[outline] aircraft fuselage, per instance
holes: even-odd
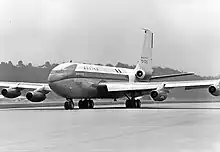
[[[134,70],[132,69],[121,68],[104,66],[93,65],[87,64],[69,63],[65,63],[59,65],[53,69],[49,75],[48,80],[50,88],[56,93],[61,96],[67,98],[76,98],[74,99],[81,98],[116,98],[124,96],[121,92],[115,93],[108,93],[106,92],[106,88],[98,88],[98,84],[99,84],[103,82],[126,82],[133,81],[135,78]]]

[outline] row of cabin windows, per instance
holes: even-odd
[[[115,69],[115,70],[117,73],[121,73],[123,72],[119,69]]]

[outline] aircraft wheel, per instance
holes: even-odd
[[[137,103],[135,99],[134,99],[132,100],[131,101],[131,108],[136,108],[137,107]]]
[[[125,102],[126,108],[132,108],[132,104],[131,100],[126,100],[126,104]]]
[[[69,109],[72,110],[74,109],[74,102],[73,101],[69,101],[68,105],[69,103]]]
[[[94,104],[93,100],[84,100],[83,102],[81,99],[78,103],[79,110],[80,109],[93,109],[94,108]]]
[[[134,108],[141,108],[141,102],[138,98],[135,102],[136,104],[135,103],[136,107]]]
[[[84,105],[83,101],[81,99],[78,103],[78,105],[79,109],[83,109]]]
[[[89,100],[85,99],[86,100],[82,101],[83,105],[83,109],[88,109],[89,104]]]
[[[138,98],[137,100],[126,100],[126,108],[140,108],[141,106],[141,102]]]
[[[87,104],[89,109],[93,109],[94,108],[94,104],[93,100],[88,100],[88,104]]]
[[[130,101],[126,100],[125,105],[127,109],[129,107],[129,103],[128,102]]]
[[[69,103],[66,101],[64,104],[64,108],[65,110],[69,110]]]

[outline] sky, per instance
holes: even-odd
[[[41,65],[47,61],[54,63],[60,63],[72,60],[76,62],[103,63],[102,64],[110,63],[113,64],[120,62],[132,65],[137,63],[141,55],[144,34],[141,28],[147,28],[152,30],[155,34],[153,55],[153,65],[156,66],[168,67],[183,71],[193,72],[203,76],[215,76],[220,74],[220,1],[216,0],[116,0],[21,0],[17,1],[13,0],[0,0],[0,62],[6,62],[11,61],[15,64],[21,59],[26,65],[30,62],[36,65]]]

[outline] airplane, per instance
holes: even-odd
[[[78,109],[90,109],[94,108],[94,101],[91,99],[105,99],[110,98],[116,100],[119,98],[127,98],[125,105],[126,108],[141,108],[141,102],[139,96],[148,95],[155,101],[164,101],[168,96],[170,90],[176,88],[185,88],[185,90],[207,88],[210,94],[216,96],[220,96],[220,79],[214,80],[181,81],[167,81],[152,82],[152,80],[164,78],[192,75],[194,73],[183,73],[166,75],[152,76],[153,71],[152,66],[152,57],[153,41],[154,33],[147,29],[144,29],[144,42],[141,56],[134,70],[133,69],[114,67],[69,62],[63,63],[53,68],[49,74],[48,79],[48,83],[13,82],[8,82],[0,81],[0,87],[3,87],[1,94],[7,98],[15,98],[21,95],[21,91],[24,89],[29,89],[30,91],[26,93],[26,98],[32,102],[41,102],[46,99],[47,94],[52,91],[60,96],[65,98],[64,107],[65,110],[71,110],[75,107],[73,99],[79,99],[78,104]]]

